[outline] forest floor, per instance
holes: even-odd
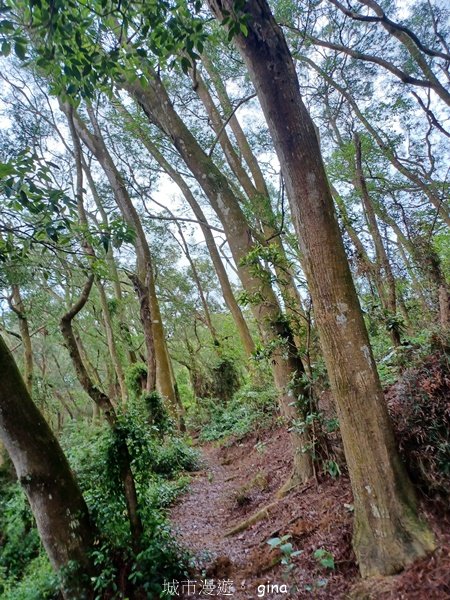
[[[276,428],[249,435],[245,439],[206,444],[200,447],[203,455],[203,469],[195,474],[190,489],[171,511],[171,520],[178,539],[197,558],[192,581],[197,580],[195,592],[193,588],[184,596],[201,598],[214,597],[247,600],[263,597],[271,600],[312,598],[345,599],[450,600],[450,543],[449,522],[433,509],[425,507],[426,518],[430,520],[438,538],[439,548],[431,557],[416,563],[399,575],[370,581],[369,585],[360,582],[351,546],[352,522],[352,498],[348,478],[344,475],[335,479],[323,476],[303,486],[295,487],[285,498],[277,499],[276,493],[289,476],[289,442],[285,429]],[[302,553],[291,559],[292,569],[288,574],[285,565],[280,564],[281,553],[267,544],[268,539],[288,535],[289,541]],[[230,530],[265,507],[264,518],[242,531],[229,535]],[[334,568],[324,567],[313,553],[320,549],[330,552],[334,559]],[[213,580],[209,595],[201,591],[201,582],[206,579]],[[232,594],[227,595],[219,591],[225,581],[232,589]]]

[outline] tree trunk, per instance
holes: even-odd
[[[119,385],[122,403],[125,407],[128,399],[128,394],[125,382],[125,376],[117,349],[115,337],[114,336],[112,320],[105,289],[101,281],[97,281],[96,285],[99,293],[107,342],[112,364],[114,368],[114,372],[116,376]]]
[[[94,155],[105,173],[115,195],[116,201],[126,222],[136,231],[136,239],[135,244],[138,268],[138,276],[142,282],[148,282],[149,305],[151,313],[152,331],[157,373],[157,384],[159,390],[173,408],[177,401],[173,380],[171,376],[170,361],[168,354],[164,331],[154,284],[152,259],[149,247],[141,221],[128,193],[124,180],[115,165],[102,137],[101,132],[92,109],[87,108],[95,131],[95,135],[89,132],[85,124],[75,112],[73,112],[73,120],[76,131],[82,141]],[[148,374],[153,370],[149,361]],[[68,108],[62,105],[63,110],[67,114]],[[155,360],[151,357],[146,358],[150,361]]]
[[[225,268],[219,253],[212,233],[202,209],[183,177],[172,167],[146,133],[137,127],[132,116],[120,103],[114,103],[117,108],[127,121],[133,128],[133,132],[137,135],[146,148],[153,157],[178,186],[186,199],[199,223],[201,229],[213,264],[219,281],[225,302],[232,315],[245,350],[248,357],[252,355],[255,349],[255,346],[246,322],[239,306],[236,300]]]
[[[143,327],[144,339],[147,355],[147,371],[146,384],[145,388],[146,392],[152,392],[156,387],[156,367],[155,352],[153,343],[154,339],[152,332],[151,312],[149,305],[148,283],[142,283],[140,279],[136,274],[132,273],[129,277],[133,284],[139,301],[140,309],[140,317]]]
[[[126,317],[124,313],[123,299],[123,295],[118,271],[114,256],[112,243],[109,243],[106,253],[106,262],[107,262],[116,300],[118,304],[118,317],[123,340],[126,350],[129,363],[133,364],[137,362],[136,354],[130,346],[130,331],[126,321]],[[97,190],[89,165],[86,162],[82,152],[81,157],[83,170],[85,174],[96,206],[101,216],[102,223],[106,231],[110,233],[109,219]]]
[[[33,357],[30,331],[25,309],[21,295],[19,286],[16,284],[12,284],[12,297],[9,302],[9,306],[17,316],[19,321],[19,329],[24,351],[24,380],[30,395],[32,395],[33,377]]]
[[[262,277],[252,273],[252,269],[244,264],[249,252],[254,249],[254,241],[251,229],[227,179],[205,153],[189,130],[175,111],[166,90],[157,74],[150,71],[152,79],[150,86],[144,88],[139,82],[127,83],[126,88],[137,100],[152,123],[157,123],[159,128],[168,135],[206,195],[222,224],[242,283],[250,298],[253,313],[263,333],[263,340],[266,345],[275,347],[271,359],[274,378],[278,390],[282,413],[292,419],[295,409],[292,405],[296,394],[301,397],[301,418],[305,417],[307,413],[304,398],[308,395],[301,380],[304,368],[296,349],[291,330],[283,316],[277,299],[270,284],[270,274],[261,268]],[[295,468],[294,479],[307,480],[313,475],[312,460],[309,452],[305,451],[309,446],[309,432],[297,433],[292,428],[291,433]]]
[[[306,319],[300,295],[296,287],[292,272],[281,237],[282,232],[277,230],[276,226],[277,220],[272,207],[269,191],[261,171],[236,117],[232,119],[234,132],[240,149],[255,178],[255,185],[251,180],[227,133],[221,116],[205,83],[198,72],[193,77],[195,90],[204,105],[211,124],[230,167],[251,203],[254,214],[260,223],[262,245],[274,245],[277,253],[273,264],[277,278],[277,283],[282,296],[286,312],[289,316],[296,346],[299,350],[302,345],[301,333],[304,328]],[[219,77],[217,73],[215,80],[227,107],[230,105],[229,99],[218,81]],[[212,70],[212,63],[207,60]]]
[[[73,364],[78,380],[85,391],[94,402],[103,412],[110,427],[115,431],[117,426],[117,416],[113,405],[110,400],[93,382],[89,376],[80,354],[73,331],[72,322],[75,316],[82,310],[88,299],[95,277],[91,275],[87,281],[78,300],[62,317],[60,323],[60,329]],[[118,439],[117,450],[120,474],[123,486],[133,544],[135,551],[140,550],[140,542],[143,530],[138,508],[137,495],[130,465],[131,461],[125,440]]]
[[[375,248],[377,272],[380,283],[379,289],[381,302],[388,315],[395,317],[397,312],[397,298],[395,278],[392,269],[381,235],[373,206],[368,189],[363,169],[361,140],[357,132],[354,133],[355,156],[355,187],[360,193],[368,227],[373,240]],[[390,328],[390,333],[394,346],[399,346],[401,343],[400,331],[395,325]]]
[[[94,598],[90,580],[94,573],[88,554],[92,549],[94,531],[90,522],[87,507],[61,448],[46,421],[32,401],[12,356],[2,338],[0,337],[0,433],[0,437],[14,465],[18,479],[28,498],[44,547],[55,570],[61,574],[64,599],[71,600]]]
[[[395,573],[417,558],[425,555],[435,547],[432,533],[417,517],[414,491],[397,453],[392,429],[340,233],[313,123],[303,103],[293,61],[282,32],[276,23],[265,0],[249,0],[246,4],[248,35],[236,34],[234,39],[246,63],[258,94],[280,162],[303,258],[303,264],[312,298],[321,344],[338,413],[346,457],[354,495],[355,521],[353,542],[361,574],[367,576]],[[232,0],[209,1],[218,18],[223,18],[223,9],[235,15]]]

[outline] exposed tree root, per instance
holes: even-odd
[[[254,513],[248,518],[237,525],[225,533],[225,537],[231,536],[241,532],[245,530],[254,524],[269,517],[269,513],[271,509],[275,507],[278,503],[278,500],[267,505],[261,509]]]
[[[300,485],[304,485],[305,490],[312,486],[315,481],[316,480],[312,480],[308,482],[301,481],[303,480],[297,476],[292,474],[290,478],[282,485],[276,493],[275,496],[277,499],[281,499],[285,497],[290,491]]]

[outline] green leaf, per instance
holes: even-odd
[[[20,60],[25,60],[26,56],[26,47],[23,43],[16,41],[14,45],[14,49],[15,53]]]
[[[285,554],[291,554],[293,547],[292,543],[285,543],[280,546],[280,551]]]
[[[0,163],[0,179],[2,179],[11,175],[15,173],[15,168],[9,163]]]
[[[5,41],[2,44],[1,51],[2,55],[6,56],[4,57],[9,56],[9,55],[11,51],[11,45],[9,42]]]
[[[332,554],[326,550],[322,548],[323,549],[317,549],[314,553],[314,557],[320,564],[322,566],[329,569],[334,569],[335,565],[334,558]]]

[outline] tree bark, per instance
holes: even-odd
[[[84,390],[104,414],[109,425],[115,432],[117,425],[117,415],[109,397],[96,386],[89,376],[80,354],[73,330],[72,323],[75,316],[80,312],[87,302],[94,280],[94,276],[90,275],[77,302],[62,316],[60,323],[60,329],[80,383]],[[120,439],[118,443],[117,450],[119,461],[120,476],[124,487],[124,492],[133,544],[135,551],[139,551],[143,529],[139,513],[137,495],[130,464],[131,462],[126,442]]]
[[[336,403],[354,498],[355,516],[353,543],[362,576],[396,573],[417,558],[425,555],[435,547],[432,532],[418,519],[414,491],[397,453],[392,429],[362,315],[339,230],[329,187],[314,126],[302,100],[293,60],[282,32],[276,23],[265,0],[247,0],[246,7],[248,35],[236,34],[234,39],[245,61],[259,97],[280,162],[303,258],[303,264],[312,297],[317,325],[332,390]],[[220,20],[224,9],[235,15],[232,0],[210,0],[210,5]]]
[[[30,395],[32,395],[33,377],[33,355],[30,331],[28,321],[19,286],[18,284],[12,284],[12,296],[9,302],[9,306],[17,316],[19,321],[19,329],[24,351],[24,380]]]
[[[144,338],[147,354],[147,367],[146,392],[152,392],[156,387],[156,367],[155,352],[153,342],[151,315],[149,304],[149,296],[148,291],[149,289],[148,282],[142,283],[139,277],[135,273],[130,273],[129,277],[133,284],[139,301],[140,309],[140,317],[143,328]]]
[[[63,577],[62,592],[65,599],[73,600],[94,598],[90,580],[94,573],[89,554],[93,547],[94,532],[89,517],[87,507],[61,448],[47,423],[33,402],[19,372],[12,356],[2,338],[0,337],[0,422],[0,437],[14,465],[18,479],[28,498],[45,549],[54,568]]]
[[[254,240],[252,231],[227,179],[205,153],[189,130],[175,111],[166,90],[157,74],[149,70],[152,80],[150,85],[144,88],[138,81],[123,84],[140,104],[150,121],[155,124],[169,137],[209,200],[223,226],[241,281],[251,300],[252,310],[263,334],[263,340],[266,345],[274,348],[271,358],[273,372],[282,412],[290,421],[297,419],[299,414],[294,406],[296,398],[300,398],[301,418],[305,417],[307,412],[308,394],[302,380],[304,368],[296,349],[291,330],[282,314],[277,298],[270,284],[270,274],[260,267],[261,276],[256,276],[249,267],[244,264],[249,252],[254,249]],[[294,479],[305,481],[311,477],[313,472],[311,455],[306,450],[309,446],[309,432],[298,433],[291,427],[291,436],[294,459]]]

